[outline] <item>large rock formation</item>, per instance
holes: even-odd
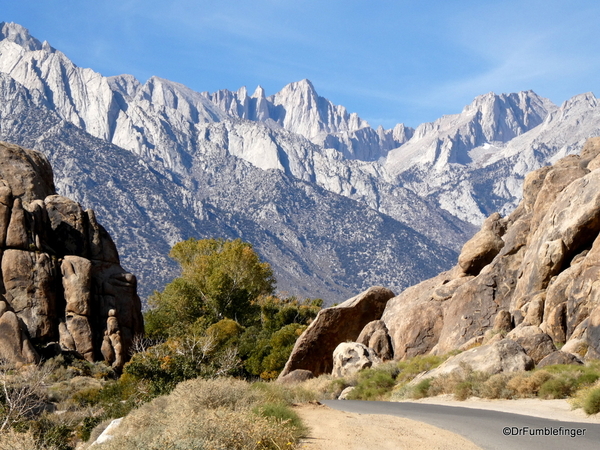
[[[465,244],[455,267],[408,289],[388,301],[380,320],[366,325],[356,341],[380,353],[385,351],[386,339],[390,339],[394,359],[403,359],[425,354],[443,354],[456,349],[466,350],[482,345],[482,349],[468,354],[485,355],[483,361],[499,348],[518,348],[528,358],[518,357],[529,362],[522,367],[531,367],[533,363],[545,365],[553,361],[578,363],[591,358],[600,358],[600,218],[600,137],[587,140],[580,156],[571,155],[529,174],[524,182],[522,203],[505,219],[496,213],[490,216],[476,235]],[[320,334],[313,337],[311,347],[330,352],[332,332],[322,327]],[[337,317],[336,329],[344,329],[344,323]],[[462,356],[452,358],[452,364],[462,361]],[[329,366],[321,365],[319,371],[327,371]],[[301,337],[296,350],[305,344]],[[307,331],[318,326],[313,324]]]
[[[337,346],[343,342],[356,340],[365,326],[371,322],[380,318],[388,300],[394,296],[393,292],[382,287],[373,287],[353,298],[352,298],[337,306],[321,310],[315,319],[303,333],[297,341],[284,369],[280,375],[280,380],[294,370],[299,369],[310,370],[315,376],[331,372],[333,368],[333,353]]]
[[[525,180],[522,202],[510,216],[503,218],[496,213],[486,220],[481,230],[464,247],[456,267],[408,289],[389,301],[381,319],[389,331],[396,360],[427,353],[442,354],[458,348],[487,343],[499,333],[520,344],[537,364],[556,351],[555,344],[565,344],[562,350],[583,359],[600,357],[600,288],[597,282],[600,272],[600,138],[593,138],[586,143],[580,156],[571,155],[529,174]]]
[[[0,255],[1,259],[0,296],[0,358],[20,363],[34,363],[39,357],[35,347],[39,349],[53,342],[58,342],[63,350],[75,352],[90,361],[104,360],[116,367],[121,367],[126,360],[134,335],[143,333],[141,304],[136,292],[136,278],[120,266],[117,250],[110,236],[97,221],[92,210],[83,210],[78,203],[56,194],[51,166],[41,153],[10,144],[0,143]]]

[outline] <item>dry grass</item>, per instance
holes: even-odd
[[[10,429],[0,434],[0,450],[54,450],[54,448],[40,445],[31,431],[23,432],[18,432],[12,429]]]
[[[335,380],[334,377],[329,374],[324,374],[314,378],[305,381],[299,384],[298,387],[307,391],[311,393],[315,400],[322,399],[331,399],[335,398],[333,393],[332,386],[333,381]]]
[[[114,434],[114,439],[95,448],[99,450],[130,450],[150,449],[163,450],[167,449],[188,450],[204,449],[241,450],[276,449],[293,448],[298,437],[299,427],[292,425],[292,419],[278,417],[279,412],[274,412],[272,407],[264,407],[268,403],[272,405],[273,399],[279,398],[278,408],[283,408],[284,401],[278,395],[275,388],[256,388],[245,382],[232,379],[219,378],[210,380],[191,380],[180,384],[170,395],[157,398],[129,414],[121,423]]]

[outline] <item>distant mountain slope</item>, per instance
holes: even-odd
[[[378,135],[363,120],[317,95],[309,80],[289,85],[276,95],[266,98],[260,88],[251,99],[242,88],[236,94],[224,90],[214,94],[195,92],[180,84],[154,77],[142,84],[129,75],[106,78],[91,70],[78,68],[61,52],[32,38],[24,28],[15,24],[6,24],[2,27],[6,38],[0,42],[0,70],[30,90],[43,93],[47,104],[56,114],[92,135],[135,153],[155,170],[162,174],[173,173],[185,180],[189,178],[190,162],[203,145],[216,145],[262,169],[277,169],[297,178],[319,185],[335,193],[349,197],[390,216],[441,244],[457,251],[475,229],[408,190],[386,182],[379,164],[361,160],[361,156],[377,158],[406,139],[408,131],[400,125],[388,132],[378,131],[386,143],[385,149],[373,150],[379,141],[372,136]],[[320,146],[311,141],[339,139],[350,142],[341,151]],[[354,151],[353,160],[348,160],[343,154]],[[359,149],[369,147],[369,155]],[[31,43],[24,47],[19,42]]]
[[[328,303],[337,302],[372,284],[385,284],[400,289],[446,266],[457,254],[437,244],[395,220],[352,200],[291,176],[280,170],[263,170],[230,154],[221,147],[206,140],[189,162],[189,176],[185,179],[169,172],[159,173],[133,153],[94,137],[61,118],[47,107],[47,99],[37,91],[29,91],[6,75],[0,74],[0,139],[36,148],[48,156],[55,170],[57,190],[70,195],[86,207],[92,207],[113,235],[122,254],[123,264],[139,275],[141,294],[148,295],[175,275],[176,265],[166,256],[173,243],[189,237],[204,238],[210,237],[241,238],[254,244],[260,254],[272,264],[277,276],[279,289],[297,295],[324,298]]]
[[[142,84],[131,75],[108,77],[74,65],[63,53],[34,38],[21,25],[0,23],[0,138],[45,151],[55,167],[59,191],[97,210],[121,249],[125,266],[140,275],[142,295],[162,286],[175,270],[166,254],[173,243],[188,237],[241,237],[250,241],[275,268],[281,289],[300,295],[324,297],[329,302],[339,301],[372,283],[402,288],[449,266],[457,253],[485,216],[496,210],[507,213],[518,203],[524,174],[578,149],[586,138],[600,132],[597,102],[592,93],[576,97],[559,108],[531,91],[498,95],[491,93],[478,97],[460,113],[412,129],[400,124],[390,130],[374,129],[360,117],[318,95],[310,80],[291,83],[270,97],[260,87],[250,96],[244,87],[235,92],[198,93],[178,83],[154,77]]]
[[[447,116],[439,121],[446,125],[445,131],[427,137],[429,143],[434,142],[446,150],[430,160],[425,159],[433,154],[428,146],[419,146],[411,141],[398,149],[391,152],[385,165],[387,170],[396,174],[396,182],[412,189],[435,204],[459,217],[472,223],[480,222],[485,216],[497,211],[506,214],[510,213],[521,199],[523,178],[527,173],[554,162],[564,156],[579,152],[587,138],[600,135],[600,104],[594,95],[590,93],[575,96],[559,107],[554,107],[532,93],[524,93],[528,95],[520,101],[536,106],[537,114],[531,114],[529,124],[533,125],[543,118],[539,124],[528,129],[524,126],[518,127],[515,136],[506,141],[493,141],[494,132],[486,138],[484,134],[468,133],[469,139],[465,139],[460,130],[481,128],[468,122],[468,127],[464,125],[473,108],[468,107],[460,116]],[[414,158],[421,157],[421,161],[403,165],[398,163],[396,159],[402,157],[401,151],[412,151]],[[458,126],[446,126],[450,121],[456,122]],[[449,153],[458,156],[453,160],[448,158]],[[501,124],[505,123],[500,120],[492,123]],[[485,96],[474,103],[480,103]],[[466,140],[471,146],[464,146]],[[460,139],[451,137],[460,135]]]

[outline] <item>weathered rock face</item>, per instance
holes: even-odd
[[[85,211],[78,203],[55,194],[51,166],[39,152],[0,142],[0,250],[1,264],[0,305],[0,357],[21,363],[29,363],[38,360],[35,347],[58,341],[63,350],[74,351],[90,361],[103,359],[119,368],[126,360],[134,335],[144,333],[140,301],[136,291],[136,278],[121,267],[115,245],[106,231],[98,223],[92,210]]]
[[[583,365],[583,362],[573,354],[560,351],[556,351],[551,353],[542,359],[536,366],[539,368],[544,367],[549,365],[564,364],[579,365]]]
[[[457,348],[469,355],[451,359],[456,362],[471,356],[479,360],[468,362],[488,372],[533,368],[533,364],[549,364],[549,360],[576,363],[580,360],[600,358],[600,216],[600,138],[592,138],[586,143],[580,156],[571,155],[529,174],[524,182],[522,203],[507,218],[494,214],[487,219],[479,232],[465,244],[455,267],[408,289],[388,301],[380,320],[366,324],[360,335],[353,329],[357,322],[352,322],[352,332],[342,334],[348,324],[339,311],[325,310],[300,339],[288,364],[292,368],[307,368],[317,375],[329,370],[330,356],[338,342],[355,341],[381,358],[403,359],[424,354],[444,354]],[[516,358],[507,367],[504,363],[510,353]],[[556,344],[564,344],[558,353]],[[391,352],[385,343],[391,343]]]
[[[534,368],[534,362],[525,352],[521,346],[512,340],[505,339],[495,343],[479,347],[466,351],[448,359],[438,367],[424,374],[418,378],[435,378],[441,375],[449,374],[462,371],[466,366],[474,371],[495,374],[503,372],[514,372],[528,370]],[[413,382],[417,382],[416,378]]]
[[[351,375],[360,371],[366,368],[372,367],[378,360],[373,351],[364,345],[356,342],[346,342],[338,345],[334,351],[333,356],[333,366],[332,375],[336,377],[343,377]]]
[[[497,213],[489,217],[480,231],[465,245],[455,268],[410,288],[389,301],[381,320],[389,331],[395,360],[428,353],[442,354],[451,350],[498,340],[501,333],[521,345],[526,353],[537,363],[554,354],[557,359],[555,343],[565,344],[562,351],[583,359],[600,357],[600,255],[600,138],[593,138],[586,143],[580,156],[572,155],[528,175],[525,180],[523,201],[509,217],[501,218]]]
[[[284,369],[280,375],[280,379],[296,369],[310,370],[316,376],[326,373],[331,373],[333,366],[333,352],[340,343],[356,340],[364,327],[370,322],[380,319],[388,300],[394,296],[393,292],[382,287],[373,287],[337,306],[321,310],[315,319],[303,333],[297,341]]]
[[[311,371],[301,369],[297,369],[280,378],[277,381],[284,384],[296,384],[314,378],[314,376]]]
[[[387,328],[382,320],[376,320],[369,323],[364,327],[356,341],[356,342],[365,346],[373,350],[376,356],[383,361],[391,359],[393,357],[393,353],[390,339]]]

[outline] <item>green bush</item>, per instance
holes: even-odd
[[[414,377],[423,372],[431,370],[437,367],[449,357],[449,355],[445,356],[426,355],[424,356],[416,356],[408,360],[397,363],[399,372],[397,379],[399,384],[411,381]]]
[[[266,402],[277,403],[283,403],[287,405],[304,402],[318,400],[319,396],[319,393],[303,384],[296,384],[288,385],[272,381],[269,382],[261,381],[252,383],[251,388],[259,392]]]
[[[417,383],[409,392],[409,397],[414,399],[418,399],[423,398],[428,396],[431,386],[432,378],[425,378]]]
[[[558,378],[553,378],[546,381],[541,385],[538,392],[538,396],[545,399],[561,399],[569,397],[573,393],[575,389],[575,384],[572,379],[569,379],[562,377]]]
[[[530,372],[520,373],[513,377],[507,384],[507,388],[513,390],[518,396],[525,397],[532,397],[537,396],[542,385],[552,379],[553,375],[546,370],[539,370]]]
[[[307,430],[300,418],[289,406],[281,403],[263,403],[253,409],[253,412],[258,415],[275,421],[284,426],[291,428],[296,437],[301,437]]]
[[[584,412],[589,415],[596,414],[600,412],[600,388],[596,388],[591,390],[590,390],[584,398],[583,407]]]
[[[78,431],[78,436],[82,441],[87,442],[90,438],[92,432],[97,425],[104,421],[100,415],[96,417],[85,417],[81,424],[81,425]]]
[[[505,373],[491,375],[486,381],[484,381],[479,390],[481,397],[492,399],[508,399],[513,397],[513,390],[508,389],[507,384],[510,379],[510,375]]]
[[[395,384],[395,381],[389,371],[370,368],[359,372],[358,377],[358,383],[347,398],[352,399],[371,400],[386,398]]]
[[[454,389],[454,395],[456,400],[463,401],[470,397],[473,392],[473,382],[468,380],[457,383]]]

